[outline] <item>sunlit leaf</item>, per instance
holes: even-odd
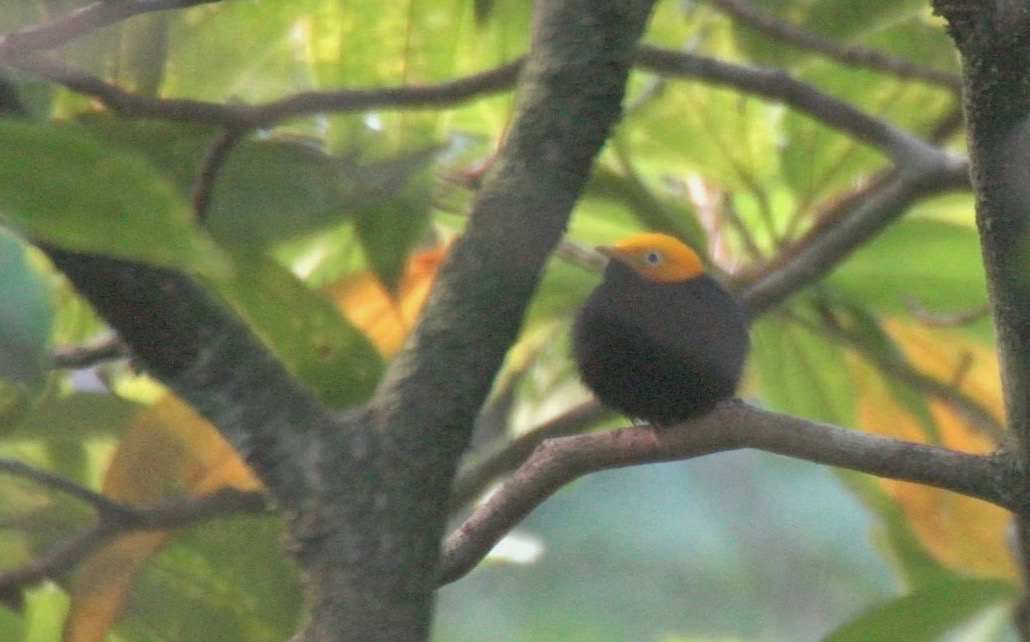
[[[213,284],[217,291],[251,327],[288,369],[329,405],[342,408],[367,399],[378,381],[382,370],[382,360],[363,334],[343,318],[329,300],[311,289],[284,267],[262,253],[239,249],[231,251],[237,274],[232,280]]]
[[[752,360],[760,381],[762,398],[770,408],[843,425],[852,425],[854,418],[854,403],[851,380],[846,367],[845,354],[840,347],[798,325],[787,325],[775,318],[761,318],[752,325]]]
[[[0,157],[0,214],[30,239],[53,244],[63,248],[138,260],[218,277],[228,275],[229,264],[209,238],[193,224],[190,207],[173,185],[138,154],[106,145],[91,137],[79,126],[60,124],[34,124],[0,119],[0,147],[5,151]]]
[[[841,292],[874,309],[895,313],[907,310],[906,303],[913,302],[932,313],[962,312],[982,306],[986,301],[986,288],[979,243],[975,229],[967,225],[920,218],[908,218],[894,224],[874,239],[858,248],[829,278],[829,282]]]
[[[907,642],[933,642],[989,605],[1014,598],[1017,593],[1016,585],[1005,581],[956,578],[926,587],[870,609],[824,638],[822,642],[867,642],[871,640],[903,640]]]

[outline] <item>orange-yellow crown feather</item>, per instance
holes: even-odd
[[[704,273],[704,267],[699,257],[695,251],[674,237],[659,233],[639,233],[630,236],[611,246],[599,246],[597,250],[611,259],[618,260],[632,269],[645,279],[661,282],[675,282],[694,278]]]

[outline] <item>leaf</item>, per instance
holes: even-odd
[[[413,326],[429,291],[437,269],[445,256],[446,248],[441,246],[413,253],[409,259],[403,276],[395,293],[391,292],[372,272],[363,271],[346,277],[329,286],[327,292],[340,309],[355,326],[361,329],[385,358],[393,355],[401,346],[408,332]]]
[[[370,197],[353,184],[352,177],[357,169],[357,162],[352,159],[331,157],[311,144],[285,140],[244,142],[231,152],[214,186],[207,225],[213,235],[221,241],[238,245],[266,246],[342,222],[351,208],[362,206],[359,199]]]
[[[1011,578],[1017,575],[1004,533],[1010,521],[1009,512],[980,500],[934,488],[882,478],[879,483],[894,500],[927,550],[948,567],[982,576]],[[906,358],[914,367],[942,381],[952,381],[958,371],[966,371],[957,387],[1001,418],[1002,404],[996,357],[990,348],[955,333],[934,331],[892,320],[886,326],[891,336],[903,350]],[[909,441],[924,442],[927,436],[919,421],[892,396],[888,382],[859,364],[853,363],[851,368],[858,397],[858,423],[866,431]],[[951,407],[936,399],[929,399],[929,405],[943,446],[961,451],[987,453],[996,448],[992,439],[974,430]]]
[[[64,394],[53,394],[45,397],[19,422],[3,430],[4,437],[10,439],[37,439],[55,443],[77,443],[97,437],[108,438],[121,435],[130,422],[142,409],[140,405],[113,394],[85,392],[75,392]]]
[[[229,273],[229,264],[213,242],[192,223],[191,209],[172,184],[158,172],[139,154],[106,145],[88,135],[80,126],[53,123],[38,125],[20,121],[0,120],[0,147],[5,151],[0,157],[0,214],[29,238],[72,250],[114,256],[177,268],[221,279]]]
[[[834,474],[862,503],[879,521],[872,531],[871,539],[878,550],[891,564],[903,585],[916,588],[929,584],[933,584],[954,576],[954,572],[942,564],[926,547],[915,531],[907,516],[891,495],[887,493],[877,478],[844,469],[834,469]]]
[[[776,317],[759,318],[752,326],[752,360],[760,380],[761,396],[768,407],[814,419],[852,426],[854,417],[854,401],[851,382],[843,352],[840,347],[796,324],[787,324]]]
[[[181,401],[169,395],[138,415],[130,432],[122,439],[106,473],[102,491],[113,499],[139,505],[153,504],[167,498],[184,494],[201,495],[229,485],[247,491],[259,488],[260,483],[231,447],[212,426]],[[135,576],[146,562],[170,537],[164,530],[126,534],[97,550],[80,565],[71,588],[71,608],[65,624],[64,639],[69,642],[100,641],[122,609]]]
[[[221,297],[228,302],[293,374],[327,403],[335,407],[343,408],[367,399],[378,382],[383,368],[382,360],[373,346],[360,331],[345,320],[329,300],[308,287],[283,266],[261,253],[243,249],[231,250],[235,268],[235,277],[231,280],[211,284]]]
[[[59,639],[62,616],[68,609],[68,598],[64,591],[54,584],[47,583],[28,592],[25,616],[25,629],[26,633],[24,638],[6,638],[11,640],[22,639],[26,642],[50,642]]]
[[[303,599],[297,568],[282,544],[287,534],[283,517],[271,516],[239,516],[211,521],[193,528],[179,530],[163,549],[154,555],[133,581],[128,609],[112,628],[123,640],[236,640],[250,642],[282,642],[296,632]]]
[[[907,218],[892,225],[876,238],[860,246],[827,280],[836,290],[873,309],[891,312],[906,311],[905,300],[910,298],[932,311],[961,311],[980,306],[986,302],[986,287],[979,242],[976,230],[970,226],[924,218]],[[927,257],[940,257],[940,260],[927,260]]]
[[[50,282],[30,257],[28,245],[6,230],[0,227],[0,300],[3,304],[0,308],[0,378],[7,381],[40,386],[48,363],[48,349],[53,317],[51,302],[52,293]]]
[[[397,288],[411,249],[420,239],[428,226],[431,200],[428,177],[424,169],[437,150],[434,146],[375,163],[363,171],[359,184],[379,198],[369,199],[367,204],[355,204],[353,217],[356,235],[362,246],[369,263],[381,281],[392,291]]]
[[[868,610],[824,638],[822,642],[868,642],[872,640],[903,640],[907,642],[933,642],[986,607],[999,602],[1013,599],[1018,593],[1016,586],[1010,582],[995,580],[965,579],[956,577],[937,584],[923,587],[906,595]]]
[[[388,248],[397,247],[406,255],[412,241],[426,228],[430,198],[426,173],[440,147],[433,146],[387,155],[371,162],[361,162],[357,145],[344,155],[328,155],[314,142],[300,138],[283,137],[241,141],[231,150],[215,180],[205,226],[213,237],[222,243],[263,248],[340,224],[356,214],[384,228],[377,237],[370,232],[369,238]],[[183,199],[192,194],[203,159],[219,132],[214,126],[146,121],[128,121],[90,113],[78,120],[95,135],[112,144],[142,153],[177,184]]]
[[[840,319],[846,327],[846,331],[854,337],[854,350],[864,357],[871,357],[874,363],[900,367],[904,367],[908,365],[900,349],[886,331],[882,328],[878,318],[868,311],[857,306],[844,303],[835,307],[843,312]],[[893,398],[918,420],[924,431],[924,436],[932,443],[938,444],[940,440],[936,423],[930,411],[927,396],[924,392],[915,389],[906,381],[894,380],[889,388],[889,392]]]

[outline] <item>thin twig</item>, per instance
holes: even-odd
[[[902,297],[902,302],[906,310],[915,318],[925,325],[932,327],[950,327],[968,324],[990,317],[990,305],[986,303],[964,310],[944,312],[930,310],[913,296],[907,295]]]
[[[463,466],[456,478],[451,499],[451,509],[455,510],[467,504],[478,496],[493,482],[521,465],[537,446],[547,439],[579,433],[614,414],[611,410],[592,400],[576,406],[509,441],[497,444],[483,453],[474,455],[471,461]]]
[[[91,490],[72,480],[55,473],[35,467],[18,460],[7,458],[0,458],[0,472],[27,479],[47,488],[63,493],[91,505],[100,512],[113,514],[121,512],[125,506],[101,493]]]
[[[52,368],[79,369],[91,367],[101,362],[129,356],[127,348],[115,332],[106,332],[83,343],[54,347],[50,357]]]
[[[105,543],[129,532],[161,530],[188,526],[220,517],[244,514],[263,514],[269,511],[268,498],[263,492],[245,491],[233,488],[224,488],[202,497],[176,498],[157,505],[140,507],[106,500],[118,506],[115,512],[105,510],[99,511],[99,519],[60,544],[46,554],[18,567],[0,571],[0,592],[14,588],[26,588],[49,578],[57,578],[67,573]]]
[[[511,478],[446,539],[442,554],[440,583],[449,583],[467,574],[514,525],[565,484],[591,472],[649,463],[688,459],[717,452],[750,448],[889,478],[919,483],[979,498],[1017,512],[1026,512],[1030,505],[1022,479],[1009,479],[1008,454],[980,455],[964,453],[936,446],[903,441],[762,410],[736,400],[722,404],[714,413],[702,419],[669,428],[633,427],[554,439],[544,442]]]
[[[961,78],[958,74],[917,64],[873,49],[858,45],[844,45],[839,42],[781,20],[770,13],[742,0],[706,0],[739,21],[776,38],[797,46],[819,52],[829,58],[851,66],[866,68],[888,73],[901,78],[922,80],[943,86],[955,92],[961,91]]]
[[[232,127],[227,127],[213,141],[203,157],[193,193],[194,214],[198,223],[203,224],[207,221],[215,185],[218,174],[228,158],[234,146],[247,134],[248,130]]]
[[[867,113],[846,102],[821,91],[811,84],[798,80],[781,69],[729,62],[689,52],[671,50],[642,44],[638,49],[636,61],[638,67],[668,76],[685,76],[702,79],[714,84],[722,84],[784,103],[819,120],[823,123],[879,150],[899,163],[935,157],[944,153],[909,133]]]
[[[820,224],[768,263],[740,278],[738,291],[753,316],[774,307],[798,290],[821,279],[857,248],[906,211],[916,201],[927,196],[968,187],[967,160],[946,155],[937,157],[929,164],[918,164],[901,168],[885,177],[877,190],[864,193],[851,209],[844,211],[829,224]]]
[[[57,47],[78,38],[138,15],[145,13],[186,8],[199,5],[220,2],[220,0],[99,0],[47,22],[0,35],[0,56],[8,56]]]
[[[471,99],[512,89],[522,65],[522,58],[483,72],[443,83],[379,88],[300,92],[275,101],[254,105],[218,103],[184,98],[157,98],[127,91],[81,69],[49,57],[36,56],[6,60],[0,55],[0,60],[23,71],[49,79],[76,92],[92,96],[114,112],[124,116],[141,118],[149,117],[178,122],[216,124],[245,131],[290,119],[325,112],[351,112],[375,109],[418,108],[439,108],[461,104]]]

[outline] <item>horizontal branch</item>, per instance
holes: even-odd
[[[270,125],[292,118],[327,112],[337,113],[396,108],[439,108],[458,105],[474,98],[512,89],[522,65],[522,58],[483,72],[447,82],[420,85],[416,84],[392,87],[299,92],[278,100],[252,105],[214,102],[183,98],[159,98],[127,91],[81,69],[49,57],[28,57],[5,60],[0,51],[0,62],[5,62],[23,71],[43,77],[62,85],[73,91],[93,97],[120,115],[139,118],[157,118],[178,122],[218,124],[239,131]]]
[[[32,56],[6,61],[20,70],[43,77],[98,100],[114,112],[130,117],[151,117],[180,122],[217,124],[239,130],[271,125],[284,120],[320,113],[337,113],[396,108],[442,108],[459,105],[473,99],[512,89],[524,63],[523,57],[476,74],[440,83],[377,88],[303,92],[261,104],[231,104],[182,98],[160,98],[129,92],[84,70],[49,57]],[[943,152],[899,128],[778,69],[723,61],[707,56],[643,45],[638,48],[636,62],[638,68],[673,77],[689,77],[727,86],[783,103],[830,127],[863,141],[900,163],[935,161]]]
[[[643,464],[688,459],[718,452],[750,448],[894,479],[923,484],[972,496],[1024,514],[1030,510],[1030,501],[1023,480],[1008,464],[1008,454],[981,455],[965,453],[936,446],[903,441],[762,410],[736,400],[724,403],[708,417],[671,428],[633,427],[554,439],[542,443],[511,478],[446,539],[442,555],[440,581],[447,584],[467,574],[513,526],[564,485],[584,475],[598,471]]]

